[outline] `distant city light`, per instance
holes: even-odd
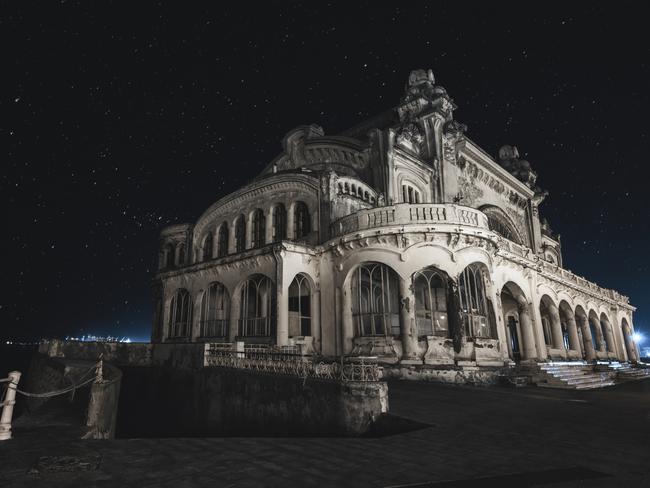
[[[102,336],[88,335],[84,335],[79,337],[70,336],[66,336],[65,339],[67,341],[92,342],[111,342],[130,343],[133,341],[128,337],[124,337]]]

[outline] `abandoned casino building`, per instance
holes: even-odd
[[[215,202],[193,223],[172,225],[161,231],[158,272],[154,281],[155,309],[152,342],[238,343],[299,351],[325,358],[346,357],[375,358],[384,368],[384,375],[467,378],[518,365],[576,364],[593,369],[599,365],[636,363],[640,357],[634,339],[633,308],[626,297],[564,269],[560,236],[555,235],[538,209],[548,194],[537,185],[537,174],[512,145],[501,146],[495,159],[467,136],[467,127],[454,119],[455,104],[443,87],[436,84],[431,69],[412,71],[399,105],[338,135],[326,135],[318,125],[300,126],[290,131],[282,140],[282,151],[252,182]]]

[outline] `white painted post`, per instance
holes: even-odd
[[[21,373],[17,371],[13,371],[8,374],[10,381],[8,384],[6,393],[0,418],[0,440],[7,440],[11,439],[11,424],[16,394],[17,385],[21,376]]]

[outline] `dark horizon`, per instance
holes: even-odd
[[[648,140],[650,45],[644,40],[644,17],[633,2],[621,2],[611,12],[606,6],[563,6],[530,13],[524,7],[417,3],[404,7],[387,7],[368,2],[332,6],[271,2],[259,5],[255,16],[246,8],[224,10],[137,4],[137,9],[69,2],[60,4],[11,5],[3,14],[3,44],[11,47],[3,78],[1,132],[7,152],[1,186],[9,236],[2,244],[8,290],[0,303],[1,338],[30,339],[80,334],[148,337],[153,311],[150,288],[157,266],[158,233],[166,224],[194,221],[208,206],[257,175],[281,151],[280,140],[293,127],[314,122],[330,134],[339,132],[398,104],[411,69],[430,68],[458,105],[455,118],[468,126],[468,136],[494,156],[503,144],[514,144],[537,172],[539,185],[550,192],[539,211],[562,236],[564,267],[601,285],[631,296],[637,331],[649,331],[650,308],[647,243],[650,199],[643,176]]]

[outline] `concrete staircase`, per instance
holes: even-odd
[[[635,365],[628,363],[621,363],[616,361],[612,361],[604,365],[616,374],[616,382],[618,383],[643,379],[650,378],[650,368],[643,365]]]
[[[538,387],[569,389],[582,390],[601,388],[614,385],[617,373],[609,370],[605,371],[595,371],[594,366],[585,362],[550,362],[550,363],[538,363],[538,374],[533,376],[533,381]]]

